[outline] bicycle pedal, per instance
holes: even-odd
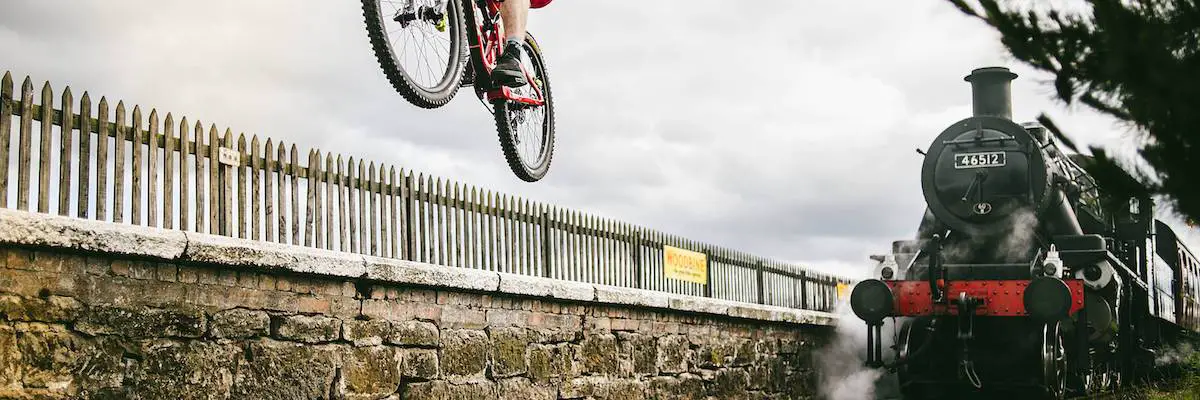
[[[447,17],[443,15],[443,18],[438,21],[435,25],[435,29],[440,32],[444,32],[446,31],[447,23]]]

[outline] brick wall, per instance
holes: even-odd
[[[809,354],[832,333],[828,326],[736,319],[720,315],[392,283],[182,261],[166,261],[55,248],[0,245],[0,398],[291,399],[687,399],[809,398],[814,394],[815,378]]]

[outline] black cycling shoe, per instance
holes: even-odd
[[[520,56],[521,52],[520,47],[512,43],[507,43],[505,49],[492,72],[493,79],[496,83],[511,87],[521,87],[528,83],[522,70],[520,64]]]

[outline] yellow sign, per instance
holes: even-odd
[[[664,274],[666,278],[680,280],[697,283],[703,285],[707,284],[707,263],[706,254],[664,245]]]
[[[836,288],[836,294],[838,299],[842,299],[845,298],[848,287],[848,284],[838,282]]]

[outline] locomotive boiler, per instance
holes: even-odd
[[[1018,124],[1012,120],[1010,82],[1018,76],[1003,67],[978,68],[965,77],[972,90],[973,115],[947,126],[923,152],[920,182],[927,206],[914,240],[893,241],[891,254],[871,257],[879,262],[873,278],[856,283],[850,298],[852,311],[868,325],[867,364],[895,371],[907,398],[961,398],[963,391],[1018,390],[1053,398],[1114,389],[1125,379],[1143,376],[1154,367],[1155,354],[1194,329],[1177,324],[1177,309],[1196,299],[1179,295],[1183,284],[1195,273],[1179,265],[1190,262],[1182,253],[1157,257],[1152,200],[1147,195],[1106,193],[1085,170],[1090,157],[1065,154],[1045,128],[1035,123]],[[896,320],[891,359],[884,360],[882,324],[888,317]]]

